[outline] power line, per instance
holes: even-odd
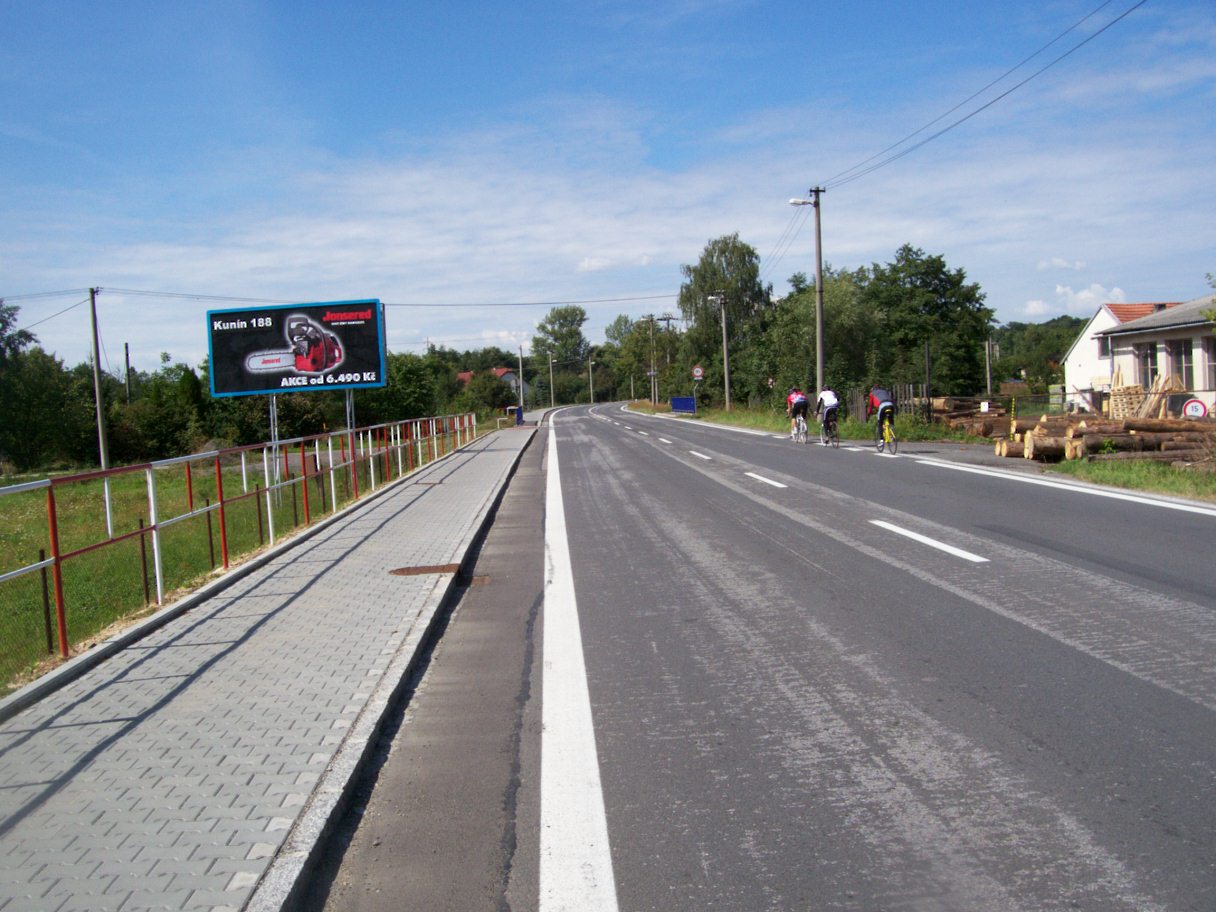
[[[501,302],[463,302],[443,304],[427,303],[382,302],[386,307],[401,308],[430,308],[437,309],[460,308],[523,307],[565,306],[570,305],[634,302],[669,299],[677,296],[670,294],[568,300]],[[311,303],[298,300],[288,300],[216,295],[117,288],[107,287],[105,291],[115,294],[248,304],[287,305]]]
[[[1078,28],[1112,2],[1114,0],[1106,0],[1101,5],[1037,50],[959,103],[933,120],[867,159],[829,179],[827,183],[839,180],[852,172],[861,168],[883,155],[897,148],[956,111],[1002,81],[1070,33]]]
[[[68,312],[89,302],[89,298],[86,298],[56,313],[30,324],[23,328],[28,330]],[[37,297],[35,296],[25,296],[28,297]]]
[[[0,295],[0,300],[7,301],[12,301],[29,300],[42,298],[74,296],[81,294],[88,294],[89,288],[80,288],[58,291],[33,293],[13,295]]]
[[[764,259],[760,275],[761,282],[769,278],[780,261],[792,246],[809,216],[808,212],[796,210],[790,219],[783,233],[775,244],[773,251],[769,258]]]
[[[626,303],[677,298],[676,294],[668,293],[657,295],[570,300],[506,302],[486,303],[463,303],[440,304],[383,302],[386,307],[405,308],[433,308],[437,309],[462,308],[513,307],[546,307],[611,303]]]
[[[928,128],[986,90],[987,86],[930,123],[874,156],[842,172],[822,184],[825,189],[842,186],[869,174],[905,156],[931,142],[1000,101],[1083,47],[1149,1],[1140,0],[1111,21],[1001,94],[917,143],[868,167],[863,166]],[[989,85],[995,84],[1074,29],[1108,5],[1112,0],[1108,0],[1094,11],[998,79]]]

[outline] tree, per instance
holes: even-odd
[[[840,272],[827,265],[824,270],[824,384],[838,390],[864,385],[869,375],[874,352],[875,323],[861,293],[862,287],[856,273]],[[770,402],[778,403],[792,384],[796,383],[811,391],[815,382],[815,289],[803,273],[796,273],[788,279],[793,292],[775,304],[768,330],[769,376],[774,378],[774,393],[770,395]]]
[[[386,386],[381,389],[360,391],[356,393],[356,415],[359,423],[380,423],[435,415],[440,411],[436,376],[422,356],[405,353],[393,353],[388,355],[386,366]]]
[[[722,346],[722,309],[726,312],[727,344],[731,361],[744,370],[737,372],[733,369],[732,385],[746,396],[766,387],[766,370],[755,366],[766,360],[765,355],[747,351],[752,345],[762,344],[765,320],[771,305],[771,287],[763,286],[759,277],[759,255],[735,233],[708,242],[697,264],[680,267],[685,279],[680,289],[678,302],[689,328],[683,337],[682,358],[687,369],[700,362],[706,373],[705,389],[715,402],[724,388],[724,368]]]
[[[994,365],[996,377],[1025,377],[1034,393],[1047,393],[1049,385],[1062,383],[1062,363],[1066,353],[1088,321],[1081,317],[1061,316],[1040,324],[1011,322],[993,330],[992,337],[999,348],[1000,357]]]
[[[53,464],[77,463],[96,459],[96,436],[93,414],[91,369],[87,387],[81,387],[58,359],[36,347],[29,351],[17,351],[5,358],[0,378],[0,407],[5,418],[0,424],[0,454],[18,470],[25,471]]]
[[[982,304],[985,297],[977,284],[967,283],[963,269],[949,270],[941,256],[926,256],[923,251],[906,244],[897,251],[895,261],[884,266],[876,264],[863,273],[865,302],[872,308],[882,330],[882,348],[877,354],[872,379],[906,384],[924,379],[924,352],[927,343],[931,359],[933,389],[949,394],[972,394],[984,384],[983,345],[990,331],[993,312]]]
[[[19,312],[19,307],[5,304],[4,299],[0,297],[0,365],[9,358],[37,343],[37,338],[27,330],[14,328]]]
[[[571,305],[555,307],[538,325],[537,334],[533,337],[531,350],[534,355],[556,359],[560,365],[574,365],[587,359],[590,347],[581,329],[587,320],[587,314],[582,307]]]
[[[463,391],[456,399],[457,411],[472,411],[484,415],[517,403],[516,395],[508,384],[487,370],[473,374]]]

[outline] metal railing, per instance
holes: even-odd
[[[229,567],[232,561],[272,545],[297,528],[306,527],[474,440],[477,432],[475,415],[461,414],[394,422],[294,439],[219,450],[131,466],[56,477],[0,488],[0,694],[9,691],[41,664],[59,661],[105,635],[108,627],[145,614]]]

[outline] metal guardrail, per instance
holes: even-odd
[[[46,660],[65,659],[113,624],[164,604],[179,589],[196,584],[241,556],[272,545],[293,528],[307,526],[472,441],[478,433],[474,414],[460,414],[395,422],[299,438],[217,450],[142,464],[62,476],[0,488],[0,694],[11,688],[13,680]]]

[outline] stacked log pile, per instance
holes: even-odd
[[[992,404],[986,412],[983,406],[984,400],[977,398],[945,397],[932,399],[932,417],[935,422],[944,423],[952,429],[963,431],[972,435],[991,438],[1004,436],[1007,432],[1009,418],[1007,410]]]
[[[1043,415],[1035,419],[1015,418],[1010,420],[1008,438],[995,442],[995,455],[1049,461],[1087,459],[1096,461],[1137,459],[1187,463],[1210,462],[1216,454],[1216,419],[1184,419],[1131,417],[1117,420],[1091,414],[1076,414],[1065,416]]]

